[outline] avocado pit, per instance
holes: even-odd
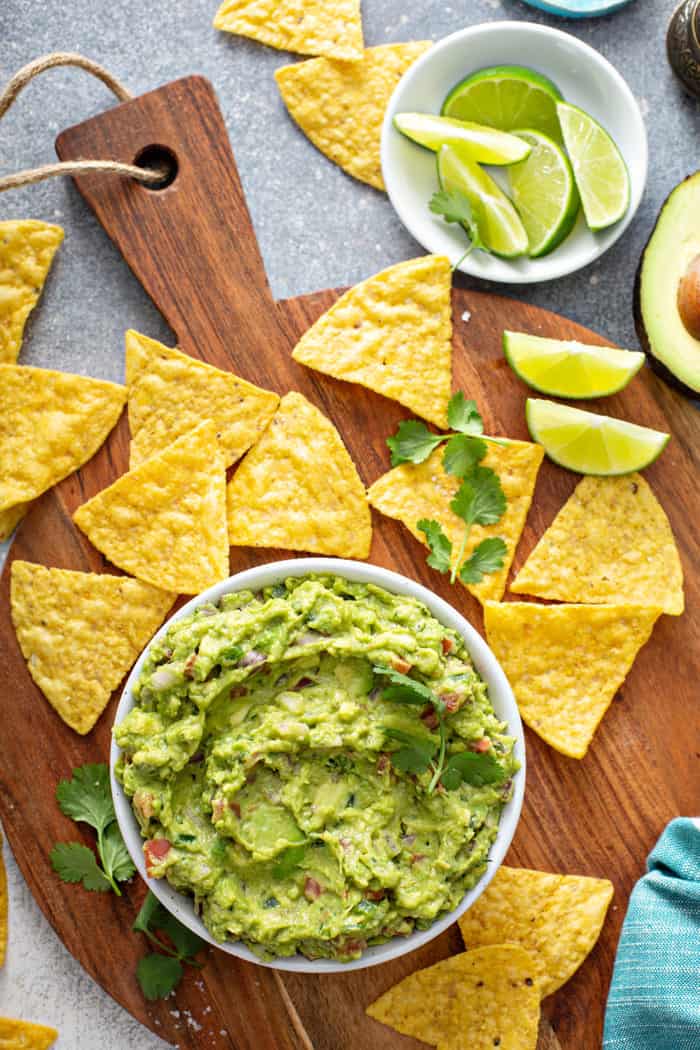
[[[680,280],[678,288],[678,309],[680,317],[687,332],[694,338],[700,340],[700,253],[690,264],[686,272]]]

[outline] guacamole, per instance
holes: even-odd
[[[114,732],[122,752],[116,771],[141,826],[148,872],[192,896],[205,924],[217,940],[240,939],[263,958],[301,953],[310,958],[355,959],[369,946],[426,927],[453,908],[482,875],[517,765],[507,727],[497,719],[460,636],[442,626],[419,601],[334,576],[304,576],[262,590],[231,593],[173,624],[150,649],[134,691],[135,706]],[[475,775],[448,790],[435,773],[443,749],[445,762],[466,751],[469,766],[489,757],[488,784]],[[439,707],[396,698],[410,690],[390,689],[392,670],[431,690]]]

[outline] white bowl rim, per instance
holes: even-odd
[[[418,235],[411,210],[404,206],[396,191],[397,184],[388,160],[393,136],[401,134],[393,126],[393,119],[399,109],[403,92],[423,71],[426,66],[439,61],[440,55],[460,42],[509,30],[538,37],[562,40],[607,74],[616,85],[617,90],[635,127],[636,144],[639,151],[635,158],[636,179],[630,174],[630,200],[628,210],[620,221],[598,235],[596,248],[566,264],[560,255],[560,265],[552,268],[549,274],[538,275],[536,265],[533,272],[522,272],[515,266],[508,272],[508,259],[498,260],[507,266],[498,276],[484,272],[480,266],[477,254],[473,253],[460,263],[458,271],[497,284],[525,284],[542,283],[570,275],[592,264],[619,240],[636,215],[645,191],[648,174],[648,140],[644,120],[638,103],[627,82],[611,62],[596,49],[565,30],[525,20],[501,20],[467,26],[438,40],[406,70],[395,89],[387,106],[382,126],[380,153],[382,172],[387,194],[399,218],[413,238],[429,252],[434,251],[427,238]],[[556,250],[550,255],[528,261],[532,264],[556,258]]]
[[[458,919],[484,891],[505,857],[518,824],[524,796],[526,769],[524,733],[516,701],[503,670],[483,638],[462,614],[428,588],[398,573],[367,563],[335,558],[311,557],[272,562],[245,570],[221,581],[186,603],[162,625],[131,670],[116,711],[113,727],[120,723],[133,705],[132,691],[151,645],[175,623],[206,602],[216,602],[224,594],[244,589],[257,590],[285,578],[310,574],[338,575],[357,582],[373,583],[393,593],[410,595],[423,602],[438,620],[461,634],[479,672],[488,685],[490,698],[515,741],[514,754],[521,767],[513,780],[513,795],[502,811],[497,836],[490,851],[487,871],[453,911],[443,916],[426,929],[368,948],[360,959],[345,963],[329,959],[308,960],[300,955],[263,961],[239,941],[217,942],[194,912],[190,898],[172,888],[165,879],[153,879],[147,875],[140,831],[129,800],[115,777],[115,766],[120,750],[112,736],[110,751],[110,781],[118,824],[131,857],[141,877],[163,906],[187,927],[213,946],[246,961],[284,971],[311,973],[335,973],[367,968],[405,955],[438,936]]]

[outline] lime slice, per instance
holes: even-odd
[[[524,159],[530,152],[530,145],[521,138],[481,125],[428,114],[404,113],[393,118],[395,127],[414,142],[435,152],[444,144],[460,146],[477,162],[495,165],[507,165]]]
[[[532,147],[528,158],[513,165],[508,172],[512,196],[529,238],[529,255],[533,258],[544,256],[554,250],[566,237],[575,225],[580,203],[572,169],[568,159],[562,150],[552,139],[540,132],[532,130],[518,131],[518,136]]]
[[[579,108],[564,102],[559,102],[556,107],[566,148],[571,161],[587,224],[594,231],[602,230],[620,220],[629,207],[630,191],[629,175],[621,153],[611,137],[597,121]]]
[[[548,395],[567,398],[590,398],[608,396],[623,389],[644,363],[644,353],[613,348],[594,346],[574,341],[561,341],[505,330],[503,337],[504,353],[512,369],[522,380],[535,389]]]
[[[479,220],[480,232],[485,245],[494,254],[507,258],[517,257],[526,253],[528,246],[527,234],[513,204],[492,178],[460,148],[443,145],[437,155],[438,178],[442,189],[459,191],[466,196]]]
[[[668,442],[670,435],[620,420],[545,400],[527,399],[525,415],[532,439],[542,445],[550,459],[569,470],[591,475],[619,475],[641,470],[655,460]]]
[[[519,66],[497,66],[483,69],[471,75],[456,85],[446,98],[442,108],[442,115],[465,121],[471,121],[506,131],[512,131],[518,128],[532,128],[542,132],[561,142],[561,131],[556,111],[556,103],[563,97],[556,86],[545,77],[531,69]]]

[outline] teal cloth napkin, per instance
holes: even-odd
[[[619,944],[605,1018],[603,1050],[700,1050],[700,822],[681,817],[670,823],[649,856],[647,864],[648,872],[637,884],[632,893]]]

